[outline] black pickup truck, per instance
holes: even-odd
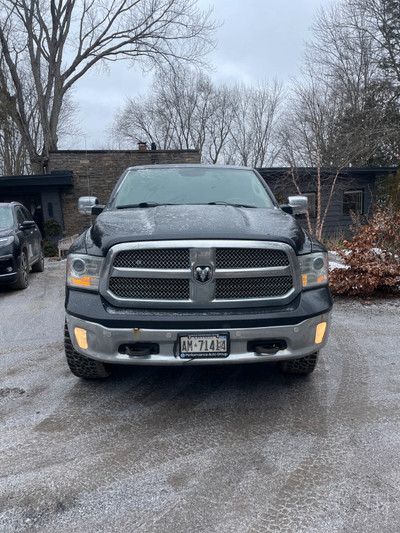
[[[327,253],[322,244],[302,229],[292,215],[305,213],[308,199],[300,196],[288,197],[288,204],[279,205],[267,185],[255,170],[242,167],[203,165],[154,165],[129,168],[124,172],[105,206],[98,205],[97,197],[82,197],[79,202],[79,212],[98,215],[96,222],[76,240],[70,249],[67,262],[65,345],[66,358],[72,373],[81,378],[101,378],[109,376],[115,365],[177,365],[220,364],[277,361],[285,373],[308,374],[314,370],[320,349],[326,344],[329,331],[332,302],[329,290]]]

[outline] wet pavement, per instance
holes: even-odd
[[[65,262],[47,262],[45,272],[31,275],[27,291],[0,290],[0,532],[37,531],[43,532],[230,533],[304,532],[309,533],[400,533],[400,299],[371,302],[339,301],[335,306],[331,337],[315,372],[307,378],[281,376],[274,364],[187,368],[123,367],[108,381],[86,382],[71,375],[63,356],[63,308]]]

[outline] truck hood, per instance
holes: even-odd
[[[75,242],[70,251],[75,252],[84,251],[92,255],[100,255],[105,256],[109,248],[116,244],[127,242],[193,239],[254,240],[264,240],[284,242],[292,246],[296,253],[300,252],[308,238],[292,216],[285,213],[279,209],[241,208],[231,206],[211,205],[176,205],[118,210],[107,210],[99,215],[94,225],[80,238]]]

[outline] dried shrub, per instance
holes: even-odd
[[[382,293],[387,294],[400,294],[400,212],[396,211],[391,205],[383,209],[377,209],[373,217],[368,224],[358,228],[353,238],[343,243],[344,250],[338,252],[347,268],[334,269],[330,274],[330,286],[333,294],[356,296],[369,296]]]
[[[339,226],[332,232],[328,236],[324,235],[322,239],[322,242],[327,249],[333,251],[339,251],[343,249],[343,244],[345,240],[345,229]]]

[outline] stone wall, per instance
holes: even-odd
[[[61,150],[50,154],[48,171],[72,170],[73,174],[73,187],[62,193],[62,200],[64,231],[66,237],[78,233],[78,234],[91,225],[93,217],[82,215],[77,211],[77,204],[79,196],[97,196],[100,204],[104,204],[108,199],[116,183],[123,172],[127,167],[154,164],[173,164],[200,163],[199,150],[147,150],[117,151],[89,150],[65,151]]]

